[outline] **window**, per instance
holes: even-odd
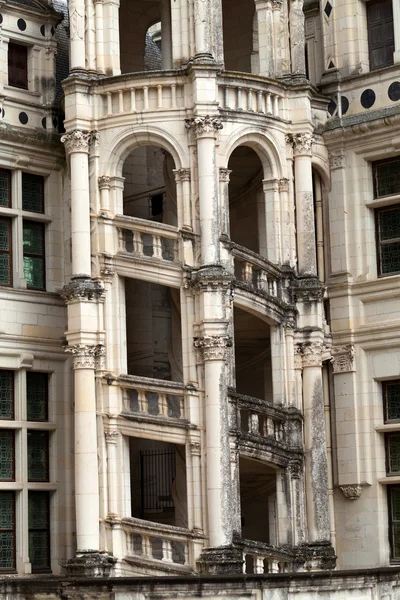
[[[400,194],[400,158],[399,157],[372,163],[374,184],[374,197],[379,198],[396,194]]]
[[[391,553],[391,559],[394,561],[400,560],[400,486],[388,486],[389,523],[389,533]]]
[[[400,433],[396,433],[392,434],[386,434],[386,448],[387,470],[388,475],[396,475],[400,474]]]
[[[367,4],[367,17],[368,37],[369,51],[370,69],[373,70],[392,65],[394,61],[394,34],[393,19],[392,0],[370,0]]]
[[[385,423],[394,422],[400,422],[400,380],[395,380],[397,381],[392,381],[383,383],[384,411],[384,419]]]
[[[392,275],[400,273],[400,205],[398,206],[376,211],[376,220],[378,247],[378,266],[380,275]]]
[[[18,280],[24,279],[28,289],[46,290],[45,269],[45,221],[50,220],[43,215],[45,210],[44,193],[44,178],[39,175],[17,171],[12,172],[4,169],[0,169],[0,285],[7,286],[13,286],[13,270],[15,277],[17,266],[23,265],[23,273],[17,273],[15,281],[18,286]],[[22,221],[22,245],[14,246],[15,257],[13,254],[13,234],[15,230],[15,239],[19,239],[18,232],[20,226],[17,221]],[[18,184],[12,189],[21,189],[21,195],[14,197],[12,193],[11,178],[16,178]],[[12,214],[7,210],[12,208]]]
[[[28,51],[27,47],[11,42],[8,44],[8,84],[11,86],[23,89],[28,89],[28,71],[27,67]]]
[[[50,436],[48,420],[48,386],[49,380],[48,373],[0,370],[0,482],[2,486],[0,493],[0,572],[13,572],[16,568],[15,558],[18,548],[17,527],[19,532],[28,537],[29,558],[33,572],[50,571],[50,494],[48,487],[50,481],[49,456],[49,448]],[[23,462],[28,468],[18,471],[18,482],[22,484],[22,489],[17,491],[7,488],[7,482],[16,481],[15,465]],[[24,402],[14,400],[15,390],[27,388]],[[27,531],[23,522],[18,522],[18,515],[28,513]],[[21,509],[17,513],[17,523],[15,507],[16,502]],[[29,488],[30,482],[34,482],[35,490]],[[26,386],[20,384],[25,376]],[[42,483],[48,489],[39,489]],[[19,378],[19,383],[15,383],[15,378]]]

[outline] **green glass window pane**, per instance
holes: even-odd
[[[394,242],[396,243],[382,244],[381,247],[381,270],[382,274],[395,273],[400,272],[400,242]]]
[[[14,373],[11,371],[0,371],[0,419],[9,419],[13,418],[13,393]]]
[[[380,237],[381,241],[389,240],[393,239],[400,238],[400,208],[395,208],[397,209],[392,209],[383,211],[379,213],[379,217]]]
[[[48,481],[49,476],[48,469],[48,436],[47,432],[37,431],[28,431],[28,481]]]
[[[376,165],[376,192],[378,197],[400,193],[400,159],[387,162]]]
[[[12,282],[11,281],[10,256],[7,254],[0,254],[0,285],[8,285]]]
[[[0,170],[0,206],[5,207],[10,207],[10,171]]]
[[[391,383],[387,383],[385,386],[386,398],[387,416],[387,420],[400,420],[400,382],[395,382]]]
[[[44,289],[43,261],[41,258],[28,257],[24,257],[23,261],[24,269],[24,277],[27,283],[27,287],[31,288]]]
[[[49,496],[47,492],[29,492],[28,501],[29,556],[33,571],[47,569],[50,567],[49,525],[50,521],[49,508]]]
[[[43,177],[26,173],[22,173],[22,206],[23,210],[40,213],[44,213],[43,196]]]
[[[26,385],[27,387],[27,419],[30,421],[43,421],[47,420],[48,400],[48,375],[45,373],[40,373],[28,372]]]
[[[389,435],[389,472],[394,473],[400,471],[400,435]]]
[[[43,256],[44,246],[44,233],[43,224],[30,221],[23,221],[23,248],[24,254],[31,254],[39,256]]]
[[[28,513],[28,525],[29,529],[47,529],[49,520],[48,509],[48,496],[47,492],[29,492]]]
[[[14,493],[7,491],[0,491],[0,530],[9,529],[13,529],[14,517]]]
[[[13,479],[14,473],[14,432],[7,430],[0,430],[0,480],[9,481]]]
[[[10,223],[9,219],[0,219],[0,250],[5,251],[9,251],[10,249]]]
[[[14,546],[14,535],[12,531],[6,532],[0,531],[0,569],[9,570],[14,569],[14,557],[15,553]]]
[[[33,570],[37,570],[48,569],[50,566],[50,556],[48,538],[48,531],[29,531],[29,557]]]

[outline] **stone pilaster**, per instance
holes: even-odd
[[[290,4],[289,22],[290,26],[290,43],[291,65],[292,76],[296,79],[304,80],[306,76],[305,47],[305,22],[303,8],[304,0],[288,0]]]

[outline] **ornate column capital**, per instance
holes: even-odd
[[[287,469],[288,473],[292,479],[299,479],[301,478],[302,470],[302,463],[298,461],[293,461],[288,463]]]
[[[105,354],[105,347],[101,344],[93,345],[79,344],[65,347],[65,352],[72,354],[73,358],[73,370],[84,369],[92,369],[99,368],[99,364],[102,360]]]
[[[323,344],[318,342],[305,342],[296,344],[295,351],[295,368],[300,368],[299,366],[300,358],[302,368],[313,367],[321,367],[322,365]],[[296,358],[297,360],[297,366],[296,363]]]
[[[105,439],[107,444],[116,444],[120,435],[118,431],[113,429],[105,429],[104,431]]]
[[[337,154],[329,154],[329,158],[330,170],[334,170],[345,167],[345,157],[344,153],[341,153]]]
[[[278,188],[279,192],[289,192],[289,179],[285,178],[283,178],[278,181]]]
[[[226,355],[226,349],[232,346],[232,338],[227,335],[215,335],[211,336],[207,336],[196,338],[194,338],[194,347],[202,351],[204,361],[213,360],[224,360]]]
[[[91,140],[92,132],[85,130],[75,130],[71,132],[64,134],[61,138],[61,142],[65,145],[66,151],[69,154],[77,152],[82,152],[89,153],[89,145]]]
[[[194,455],[200,456],[201,454],[201,446],[200,442],[194,442],[191,441],[189,445],[190,445],[191,454]]]
[[[191,179],[191,172],[190,168],[180,168],[182,169],[177,169],[173,170],[176,179],[182,181],[190,181]]]
[[[331,350],[332,354],[331,362],[333,367],[333,374],[335,374],[355,371],[355,354],[353,345],[349,344],[350,345],[333,346]]]
[[[283,4],[283,0],[271,0],[272,8],[274,10],[279,10],[282,8]]]
[[[229,183],[230,179],[230,174],[231,176],[232,171],[226,168],[220,168],[219,171],[219,178],[220,182]]]
[[[98,178],[98,185],[100,190],[105,189],[110,189],[111,183],[111,178],[108,176],[101,176],[99,177]]]
[[[286,139],[289,144],[291,144],[295,151],[295,155],[311,155],[312,146],[315,140],[313,134],[305,132],[307,133],[287,134]]]
[[[351,485],[339,486],[342,492],[345,497],[346,498],[350,500],[356,500],[360,498],[362,493],[362,486],[358,484],[355,484]]]
[[[215,137],[216,133],[223,128],[223,123],[219,117],[213,117],[209,115],[204,116],[200,116],[191,118],[185,120],[185,128],[193,132],[196,138],[203,137]]]

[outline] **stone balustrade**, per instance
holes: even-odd
[[[241,540],[240,545],[243,549],[243,573],[248,574],[285,573],[291,570],[293,558],[290,554],[275,547],[259,542],[247,540]]]
[[[118,233],[118,251],[135,255],[139,257],[144,257],[171,262],[177,261],[178,256],[178,232],[176,228],[165,224],[153,222],[149,220],[132,217],[117,215],[114,220]]]
[[[283,96],[277,85],[271,85],[263,78],[251,77],[237,73],[233,74],[226,73],[218,78],[219,104],[222,109],[227,110],[246,111],[270,116],[278,118],[282,118],[283,114],[282,102]]]
[[[118,377],[118,383],[123,391],[123,411],[126,413],[138,413],[144,415],[149,415],[177,419],[185,419],[185,389],[183,385],[178,383],[135,376],[127,375]]]
[[[234,243],[231,243],[231,250],[234,258],[235,274],[238,283],[244,284],[258,291],[276,298],[281,299],[281,290],[280,281],[283,276],[279,268],[257,254],[249,250]]]
[[[98,85],[96,92],[99,98],[97,105],[99,114],[98,118],[138,113],[150,111],[171,111],[185,108],[185,96],[184,77],[180,77],[163,74],[152,73],[151,77],[146,73],[138,73],[118,77]]]
[[[190,546],[193,536],[188,530],[181,528],[147,521],[135,518],[124,518],[121,523],[123,529],[126,535],[126,558],[139,558],[143,561],[150,561],[162,567],[169,565],[181,568],[186,571],[191,570],[194,565],[191,565],[190,556]]]
[[[270,403],[260,399],[237,393],[229,389],[229,399],[231,407],[231,422],[232,426],[244,433],[257,436],[264,438],[272,438],[277,442],[285,442],[285,435],[284,424],[287,417],[286,411],[275,406]]]

